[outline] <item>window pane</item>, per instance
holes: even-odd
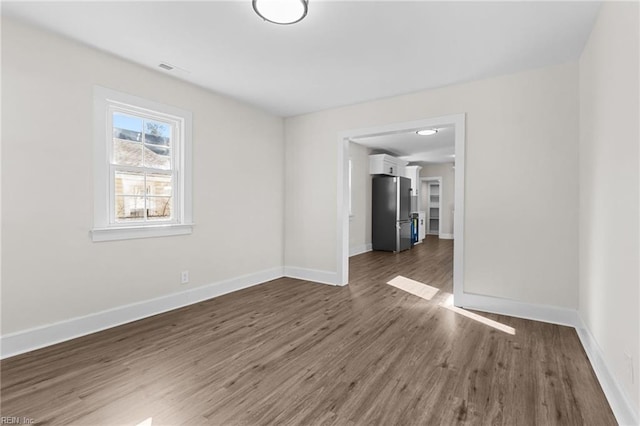
[[[170,149],[167,147],[155,145],[145,144],[144,155],[144,166],[149,168],[153,168],[163,170],[167,170],[171,169],[171,164]]]
[[[166,220],[171,219],[172,207],[172,197],[148,197],[147,202],[148,208],[147,212],[149,220]]]
[[[114,164],[120,165],[139,166],[143,166],[142,155],[142,139],[143,119],[136,117],[116,112],[112,115],[113,121],[113,127],[112,131],[113,137],[113,157]]]
[[[155,121],[146,120],[144,124],[145,130],[145,143],[156,146],[160,147],[169,148],[171,141],[172,125],[166,123]]]
[[[113,137],[126,140],[141,142],[142,138],[141,139],[143,124],[143,119],[117,112],[113,113]]]
[[[171,135],[173,130],[172,125],[162,122],[149,120],[145,120],[144,125],[145,132],[144,137],[145,146],[144,153],[144,166],[146,167],[167,170],[171,168],[170,148],[171,146]]]
[[[164,174],[148,174],[146,182],[147,194],[151,196],[172,196],[172,176]]]
[[[115,209],[116,222],[139,221],[143,221],[144,219],[145,202],[144,197],[130,196],[116,196]]]
[[[141,167],[143,164],[143,155],[142,151],[143,147],[142,143],[118,139],[114,137],[113,141],[114,153],[114,164],[119,165],[136,166]]]
[[[125,172],[117,171],[115,173],[115,195],[134,195],[143,196],[145,193],[145,188],[144,173]]]

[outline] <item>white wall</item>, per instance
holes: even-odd
[[[283,120],[238,102],[40,30],[3,18],[2,23],[2,216],[2,334],[15,332],[260,271],[283,267]],[[89,237],[92,221],[92,91],[95,84],[193,111],[193,131],[194,233],[187,236],[95,243]],[[179,286],[181,270],[190,270],[191,284]]]
[[[285,187],[285,264],[294,267],[336,272],[337,252],[337,134],[343,131],[466,112],[466,194],[464,291],[529,302],[577,308],[577,197],[578,73],[577,62],[432,90],[285,119],[286,182]]]
[[[639,90],[639,3],[604,2],[594,28],[580,60],[580,163],[579,314],[600,347],[611,372],[635,405],[636,412],[640,411],[640,327],[639,222],[640,218],[639,201]],[[623,353],[632,354],[634,361],[635,383],[631,383],[629,367]]]
[[[352,213],[349,224],[349,243],[350,253],[360,253],[366,250],[370,249],[372,241],[371,232],[371,206],[372,180],[369,171],[369,156],[370,150],[364,146],[353,143],[349,143],[349,157],[352,162]]]
[[[442,198],[440,201],[440,234],[453,235],[453,212],[455,203],[454,192],[455,175],[453,167],[454,163],[430,164],[424,165],[420,172],[421,179],[427,177],[442,177]],[[426,200],[427,191],[420,192],[421,204]],[[426,212],[428,210],[422,209]]]

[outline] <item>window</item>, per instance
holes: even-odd
[[[94,88],[95,133],[94,138],[95,175],[94,226],[92,236],[94,241],[99,241],[177,235],[190,233],[192,229],[191,192],[191,114],[187,111],[99,87]]]

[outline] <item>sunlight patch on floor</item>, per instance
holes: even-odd
[[[440,304],[440,306],[459,314],[484,324],[511,335],[516,335],[516,330],[512,327],[508,326],[493,320],[491,320],[482,316],[460,308],[453,305],[453,295],[450,295],[445,301]]]
[[[431,300],[435,294],[439,291],[439,289],[411,279],[401,276],[397,276],[391,280],[386,283],[406,292],[427,300]]]
[[[150,417],[135,425],[138,426],[152,426],[152,417]]]

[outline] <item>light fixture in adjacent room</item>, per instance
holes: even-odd
[[[424,136],[428,136],[436,134],[439,131],[436,129],[424,129],[422,130],[418,130],[416,133],[419,135]]]
[[[306,16],[308,9],[308,0],[252,0],[253,9],[258,15],[266,21],[277,24],[282,25],[294,24],[300,21]]]

